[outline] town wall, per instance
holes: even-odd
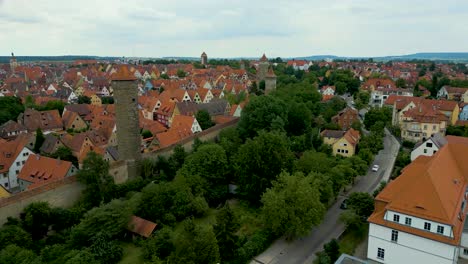
[[[84,185],[78,182],[76,176],[71,176],[33,189],[24,191],[6,198],[0,199],[0,225],[2,225],[6,222],[8,217],[19,217],[20,214],[26,206],[33,202],[45,201],[54,207],[71,207],[79,198],[85,187]]]
[[[71,207],[80,198],[82,191],[86,188],[83,184],[78,182],[76,175],[74,175],[36,188],[15,194],[7,198],[0,199],[0,226],[6,222],[8,217],[18,217],[24,208],[31,203],[42,201],[47,202],[54,207]],[[239,119],[234,119],[232,121],[212,127],[185,139],[177,143],[150,153],[143,154],[144,158],[156,159],[159,155],[167,157],[172,154],[174,148],[179,144],[183,146],[186,151],[190,151],[195,140],[197,138],[203,141],[210,141],[215,139],[223,129],[233,127],[237,124]],[[128,178],[127,161],[122,160],[110,164],[109,173],[117,184],[125,182]]]

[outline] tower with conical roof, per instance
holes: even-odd
[[[204,51],[201,56],[201,64],[205,66],[208,64],[208,57],[206,53]]]
[[[111,84],[113,89],[113,93],[115,102],[117,135],[119,159],[126,161],[127,165],[128,177],[133,178],[138,176],[141,157],[140,147],[141,143],[139,123],[138,104],[138,93],[137,78],[130,71],[126,65],[121,65],[113,75]]]
[[[272,67],[270,67],[265,77],[265,94],[267,94],[276,89],[276,78],[277,78],[274,72]]]
[[[268,71],[269,63],[267,58],[264,53],[263,56],[260,58],[259,63],[257,74],[257,78],[258,82],[265,80],[266,75]]]

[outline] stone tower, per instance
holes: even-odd
[[[201,56],[201,64],[205,66],[208,64],[208,57],[206,53],[204,51]]]
[[[276,78],[277,78],[272,68],[270,67],[265,77],[265,94],[267,94],[272,91],[276,89]]]
[[[138,177],[141,157],[140,147],[141,143],[139,123],[138,105],[138,93],[137,78],[130,71],[127,66],[123,65],[122,64],[112,76],[112,86],[115,103],[118,149],[120,160],[125,160],[127,164],[128,176],[130,178]]]
[[[239,65],[240,63],[240,69],[245,70],[245,64],[244,60],[240,60]]]
[[[269,63],[267,58],[264,53],[263,55],[260,59],[257,74],[257,78],[258,82],[265,80],[266,75],[268,71]]]
[[[13,51],[11,54],[10,65],[10,67],[11,73],[15,73],[15,70],[18,65],[16,57],[15,58]]]

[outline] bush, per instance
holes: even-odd
[[[414,148],[415,144],[416,143],[409,141],[405,140],[402,142],[402,146],[404,147],[412,150]]]
[[[264,230],[259,230],[252,235],[238,250],[238,257],[239,263],[246,263],[255,256],[262,252],[271,244],[275,237],[272,236],[271,232]]]

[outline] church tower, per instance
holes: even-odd
[[[137,177],[139,174],[139,166],[141,158],[141,154],[140,149],[141,143],[139,123],[138,104],[138,93],[137,78],[130,71],[126,65],[121,65],[113,75],[111,84],[113,89],[113,93],[115,101],[117,135],[119,158],[126,161],[128,174],[129,179]]]
[[[15,70],[18,65],[16,58],[14,55],[13,51],[11,54],[10,65],[10,69],[12,74],[15,73]]]
[[[208,57],[206,53],[204,51],[201,56],[201,64],[205,66],[208,64]]]

